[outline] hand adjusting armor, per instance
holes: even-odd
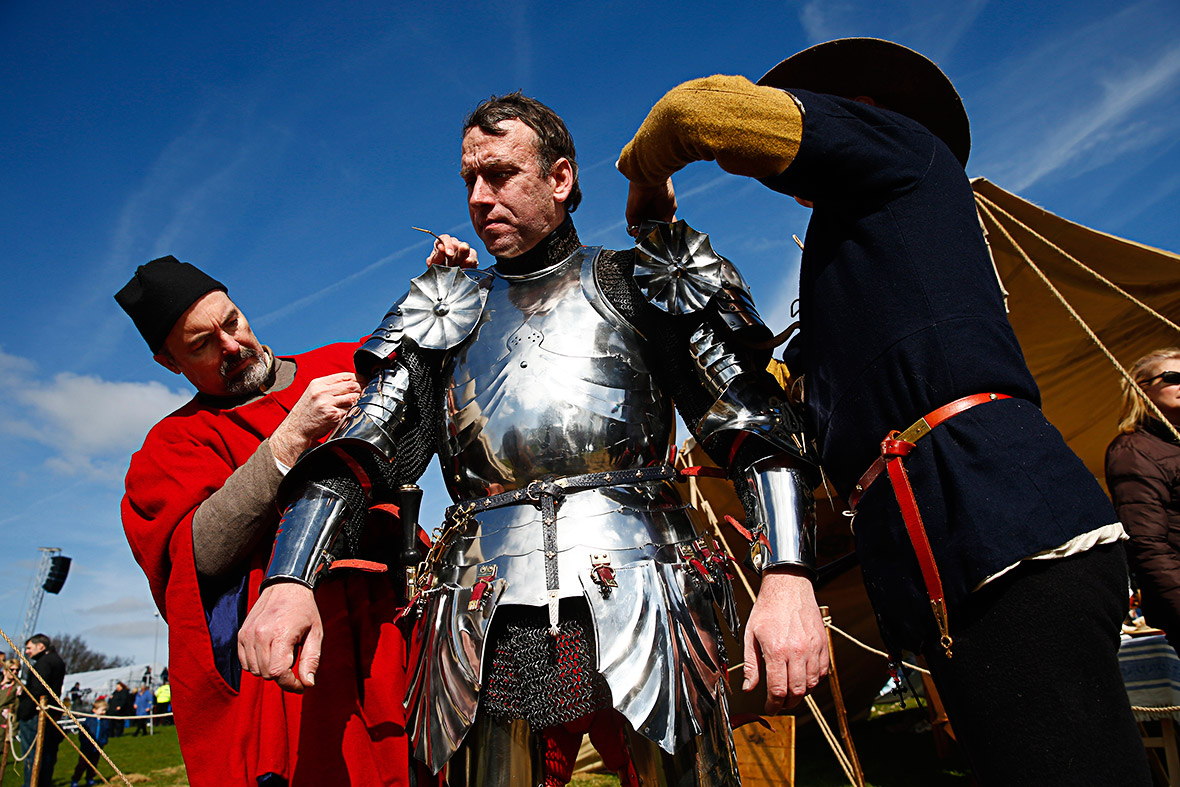
[[[819,469],[811,454],[803,422],[777,385],[770,384],[764,369],[751,364],[751,337],[769,334],[755,309],[748,286],[731,262],[713,252],[707,236],[679,221],[669,224],[649,221],[640,231],[634,278],[641,292],[651,304],[672,315],[700,314],[701,324],[688,340],[698,379],[714,399],[712,407],[691,427],[698,442],[714,455],[727,455],[741,440],[744,449],[752,439],[761,443],[755,451],[763,455],[735,476],[746,483],[747,528],[751,536],[751,550],[747,563],[756,570],[785,565],[801,567],[814,574],[814,501],[810,490],[819,483]]]
[[[486,294],[460,269],[437,266],[411,281],[410,291],[398,301],[353,357],[358,376],[370,378],[359,399],[324,442],[303,454],[284,480],[278,498],[289,501],[281,519],[272,556],[263,585],[279,581],[293,581],[313,588],[325,569],[340,555],[343,528],[359,507],[368,508],[375,478],[395,457],[398,446],[398,431],[405,419],[412,375],[398,358],[406,348],[447,349],[458,344],[471,333],[481,313]],[[324,484],[319,477],[325,462],[335,460],[346,479]]]

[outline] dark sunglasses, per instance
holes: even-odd
[[[1169,385],[1180,384],[1180,371],[1165,371],[1144,381],[1144,386],[1151,383],[1158,379],[1163,381],[1164,384]]]

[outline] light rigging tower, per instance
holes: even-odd
[[[69,570],[71,559],[60,555],[62,549],[56,548],[40,547],[41,556],[18,639],[13,642],[20,648],[32,636],[38,619],[45,592],[57,594],[61,590]]]

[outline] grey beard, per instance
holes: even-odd
[[[223,360],[220,371],[228,393],[232,395],[242,395],[258,391],[267,380],[269,373],[269,364],[264,360],[260,359],[250,364],[233,378],[226,377],[231,366],[239,361],[259,357],[258,351],[243,346],[237,358]]]

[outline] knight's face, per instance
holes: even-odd
[[[560,225],[565,215],[564,203],[572,189],[563,174],[569,169],[563,158],[556,163],[551,173],[545,174],[539,165],[536,133],[519,120],[509,119],[496,126],[505,131],[503,135],[488,134],[476,126],[468,130],[462,143],[461,174],[466,185],[469,212],[474,229],[490,253],[499,257],[516,257],[531,249]]]

